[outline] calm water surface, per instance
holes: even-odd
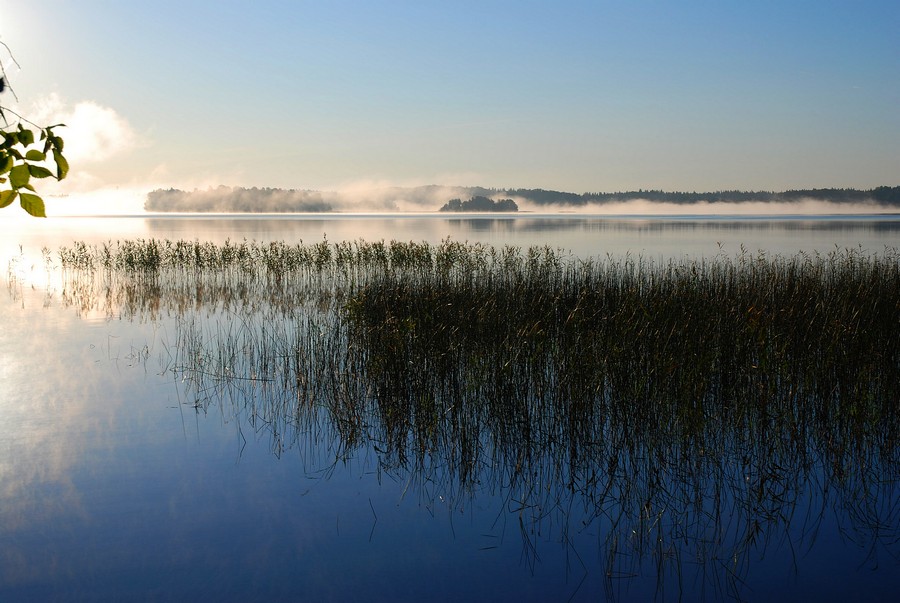
[[[820,216],[690,217],[658,217],[543,215],[448,217],[440,214],[376,215],[310,215],[300,216],[207,216],[63,217],[38,221],[16,220],[0,224],[4,251],[14,253],[19,245],[39,251],[42,246],[53,248],[79,240],[96,243],[126,238],[195,239],[217,242],[249,240],[315,243],[325,238],[333,242],[356,239],[439,242],[448,237],[455,240],[524,247],[548,245],[568,249],[580,257],[630,253],[654,259],[738,254],[742,246],[750,252],[763,251],[776,254],[793,254],[801,251],[826,253],[837,248],[862,247],[869,252],[900,244],[900,215]]]
[[[184,349],[184,317],[171,313],[127,315],[102,304],[79,307],[53,270],[44,272],[40,248],[138,237],[222,241],[408,240],[438,242],[446,238],[499,245],[564,247],[580,257],[629,254],[659,259],[736,254],[743,248],[773,254],[812,253],[850,247],[874,252],[900,244],[900,221],[897,217],[716,219],[543,216],[447,218],[443,216],[267,217],[162,217],[57,218],[3,225],[1,232],[7,283],[0,334],[0,600],[350,600],[363,596],[369,600],[718,600],[736,597],[759,601],[828,600],[890,601],[900,589],[900,493],[893,481],[879,484],[872,496],[877,525],[858,520],[852,501],[838,499],[815,474],[798,487],[752,546],[735,554],[730,522],[748,519],[739,512],[712,515],[725,525],[687,526],[683,540],[655,545],[652,521],[609,551],[607,534],[615,529],[616,508],[587,512],[591,497],[564,493],[559,484],[541,485],[557,493],[549,505],[524,504],[536,495],[506,487],[502,467],[484,467],[482,479],[462,489],[436,458],[430,469],[385,462],[377,445],[361,443],[348,453],[338,429],[319,418],[291,426],[265,416],[254,401],[267,394],[247,385],[193,387],[171,368]],[[231,330],[241,317],[211,309],[197,309],[193,320]]]

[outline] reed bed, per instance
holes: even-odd
[[[850,508],[848,532],[868,544],[900,555],[900,517],[897,478],[900,473],[900,253],[894,248],[874,255],[855,250],[791,257],[752,255],[662,263],[631,257],[582,260],[552,248],[496,248],[447,240],[440,244],[364,241],[305,245],[140,240],[92,247],[80,244],[59,251],[66,300],[84,309],[102,307],[109,315],[175,316],[179,326],[167,367],[181,377],[189,401],[200,409],[227,401],[258,433],[269,433],[276,453],[311,439],[332,441],[336,460],[365,449],[374,451],[383,470],[408,473],[411,482],[438,485],[459,502],[481,491],[503,492],[526,526],[552,521],[599,530],[610,576],[626,574],[648,557],[663,569],[687,556],[720,565],[730,589],[738,589],[743,564],[777,533],[787,532],[795,511],[806,509],[801,533],[809,535],[826,507]]]

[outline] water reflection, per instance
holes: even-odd
[[[898,379],[896,349],[896,281],[871,296],[881,310],[864,313],[882,323],[848,323],[796,316],[775,299],[771,308],[743,296],[739,312],[751,338],[719,337],[700,316],[702,304],[669,305],[650,321],[629,322],[628,313],[640,311],[627,293],[648,284],[637,280],[618,298],[558,297],[504,313],[469,279],[457,274],[434,290],[412,270],[408,280],[354,280],[359,274],[304,270],[267,272],[217,268],[209,272],[133,273],[75,270],[65,274],[61,299],[79,310],[134,321],[173,320],[157,372],[174,375],[180,401],[200,415],[222,416],[240,434],[242,457],[247,442],[260,442],[276,458],[297,453],[306,474],[328,478],[353,462],[402,487],[401,499],[477,517],[484,550],[515,534],[521,560],[532,573],[551,563],[573,584],[563,592],[589,596],[601,588],[611,597],[640,593],[660,598],[737,597],[764,590],[766,561],[816,575],[809,560],[840,550],[856,566],[878,571],[876,582],[890,583],[884,572],[896,567],[900,529]],[[789,330],[753,330],[767,311]],[[531,269],[526,259],[497,259],[517,270]],[[371,505],[371,535],[378,530],[378,511]],[[551,272],[538,281],[550,282],[565,272]],[[588,308],[604,309],[593,315],[578,314]],[[779,287],[761,297],[784,293]]]
[[[286,216],[158,216],[50,218],[46,220],[0,224],[3,255],[16,255],[20,244],[36,258],[44,246],[52,249],[79,240],[94,244],[130,238],[186,239],[217,242],[249,240],[316,243],[326,237],[331,241],[377,240],[424,241],[434,244],[449,236],[456,240],[525,247],[543,245],[566,248],[580,257],[642,253],[651,257],[715,256],[723,251],[737,255],[742,245],[751,251],[762,249],[770,253],[824,252],[852,246],[878,252],[886,245],[894,246],[900,237],[900,216],[806,216],[690,217],[602,216],[521,214],[514,216],[478,216],[456,217],[439,214],[376,215],[318,215]]]

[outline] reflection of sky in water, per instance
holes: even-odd
[[[287,217],[251,216],[238,219],[226,216],[171,217],[71,217],[0,224],[1,257],[14,255],[21,244],[39,263],[41,246],[53,250],[77,240],[95,243],[128,238],[197,239],[216,242],[248,240],[317,243],[327,236],[330,241],[353,240],[391,240],[439,242],[445,238],[498,245],[563,247],[580,256],[640,254],[650,257],[714,256],[720,252],[719,243],[727,254],[738,254],[742,245],[753,254],[760,249],[773,253],[792,254],[799,251],[827,253],[836,247],[861,247],[871,251],[881,251],[885,245],[896,246],[900,240],[900,217],[840,216],[812,220],[807,217],[785,218],[747,217],[743,218],[641,217],[603,217],[529,214],[512,217],[464,217],[436,215],[357,216],[345,215]]]
[[[179,408],[179,390],[167,375],[157,375],[159,361],[153,358],[166,353],[161,330],[155,340],[152,325],[117,321],[83,323],[68,309],[42,307],[42,298],[28,293],[14,302],[16,320],[2,333],[2,386],[0,407],[3,453],[0,463],[0,593],[4,599],[40,600],[77,593],[98,593],[115,598],[137,592],[208,600],[235,597],[351,599],[364,587],[386,600],[437,590],[454,598],[477,598],[501,584],[530,576],[518,562],[518,526],[496,527],[496,515],[473,515],[466,505],[452,510],[437,485],[405,484],[378,471],[375,460],[364,456],[339,462],[322,444],[306,443],[275,458],[267,426],[236,422],[226,405],[196,416],[189,404]],[[568,590],[565,568],[553,563],[539,569],[525,592],[540,600]],[[135,359],[133,347],[156,341],[147,363]],[[428,579],[426,583],[398,581],[407,568]]]
[[[309,439],[274,456],[272,426],[250,420],[226,402],[197,415],[170,374],[160,374],[175,346],[176,323],[169,319],[157,324],[91,315],[87,321],[60,305],[58,293],[47,300],[41,274],[22,267],[21,282],[2,297],[4,324],[0,339],[0,595],[37,601],[61,593],[100,592],[113,598],[136,592],[214,599],[243,594],[277,599],[304,597],[345,600],[366,591],[367,598],[393,600],[400,598],[554,600],[577,592],[579,600],[602,598],[606,586],[598,562],[599,524],[566,535],[572,547],[559,545],[563,509],[551,509],[539,534],[530,534],[541,562],[531,564],[523,546],[515,495],[483,483],[470,497],[454,497],[438,483],[410,483],[411,475],[381,471],[372,448],[346,459],[336,459],[329,440],[309,433]],[[330,239],[461,239],[511,245],[547,244],[586,250],[598,245],[641,245],[654,253],[717,253],[716,241],[724,241],[728,252],[766,242],[766,249],[811,244],[824,251],[838,246],[897,244],[898,221],[886,229],[864,221],[832,223],[780,222],[591,221],[556,219],[485,219],[379,218],[372,220],[122,220],[74,221],[63,230],[18,232],[27,247],[68,244],[66,237],[96,241],[133,236],[225,240],[282,238],[316,243],[326,231]],[[873,564],[866,550],[844,542],[839,530],[848,524],[827,507],[818,532],[795,551],[791,545],[810,524],[790,521],[749,557],[751,598],[763,600],[887,600],[900,585],[897,559],[880,550],[878,574],[865,574]],[[623,599],[649,600],[655,595],[655,576],[646,564],[629,567],[648,580],[616,579],[612,589]],[[681,566],[684,592],[689,594],[705,572],[720,570],[731,561],[717,558],[708,566],[673,557]],[[803,517],[809,497],[823,504],[814,482],[791,512]],[[667,588],[677,592],[677,577],[671,576]]]

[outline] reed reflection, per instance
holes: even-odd
[[[96,247],[78,245],[60,251],[65,301],[80,308],[141,320],[175,316],[179,326],[165,368],[177,375],[184,398],[199,411],[225,405],[278,455],[295,448],[320,455],[324,441],[334,463],[358,455],[375,455],[381,470],[429,493],[435,485],[459,507],[493,496],[519,523],[525,558],[537,561],[540,534],[548,534],[577,553],[586,537],[597,539],[601,560],[588,571],[603,571],[610,589],[617,579],[649,573],[676,585],[692,570],[718,592],[739,597],[751,565],[777,543],[799,551],[815,546],[818,527],[832,515],[871,567],[900,554],[900,455],[897,404],[900,392],[900,256],[895,249],[874,256],[850,250],[823,256],[769,257],[761,254],[662,265],[637,258],[584,262],[547,247],[524,250],[455,243],[344,242],[301,245],[241,243],[220,245],[148,240]]]

